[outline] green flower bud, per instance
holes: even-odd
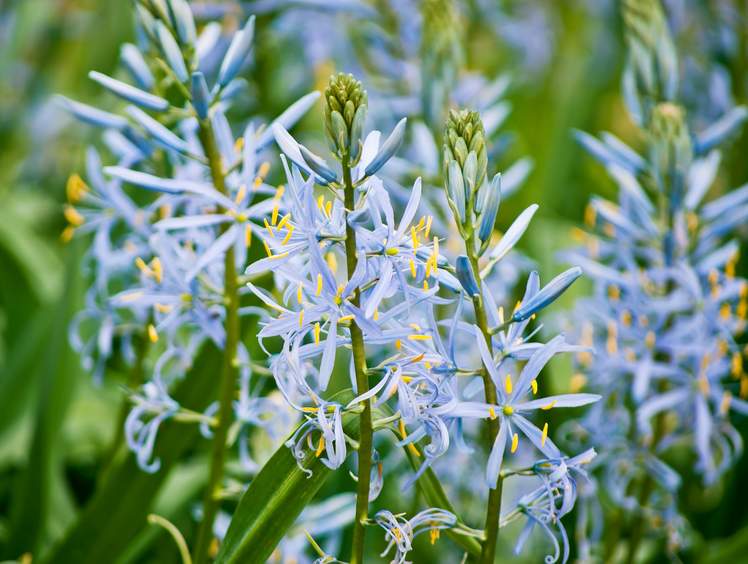
[[[330,147],[338,160],[345,162],[350,166],[354,166],[360,157],[362,144],[363,124],[366,115],[368,99],[367,94],[360,81],[356,80],[351,74],[339,73],[330,77],[329,83],[324,95],[326,101],[325,110],[325,129]]]
[[[426,123],[434,129],[443,122],[449,102],[449,95],[457,78],[457,73],[463,62],[462,41],[462,27],[458,12],[455,8],[453,0],[422,0],[421,11],[423,21],[421,45],[421,91],[423,116]]]
[[[640,123],[646,124],[650,118],[652,107],[659,102],[670,101],[675,98],[678,81],[678,67],[676,51],[661,4],[659,0],[623,0],[622,10],[628,54],[626,74],[624,78],[624,85],[630,104],[637,107],[630,108]]]
[[[487,153],[484,128],[478,112],[468,110],[451,110],[447,120],[444,135],[443,158],[445,185],[449,202],[462,234],[467,233],[480,222],[479,194],[486,179],[487,167]]]
[[[672,103],[661,103],[653,108],[650,131],[652,147],[658,167],[663,170],[673,167],[685,173],[689,167],[692,156],[692,150],[691,139],[685,119],[685,112],[682,107]]]

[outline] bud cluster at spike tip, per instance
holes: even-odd
[[[363,129],[366,119],[368,100],[367,94],[360,82],[352,74],[339,73],[330,77],[328,85],[324,92],[324,120],[325,130],[331,150],[338,160],[347,162],[351,166],[355,166],[358,162],[361,155]]]

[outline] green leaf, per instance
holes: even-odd
[[[26,552],[37,553],[50,530],[50,509],[69,500],[64,481],[60,479],[62,455],[60,447],[60,435],[66,413],[73,395],[79,371],[74,356],[67,343],[67,327],[76,308],[80,280],[78,255],[75,248],[71,248],[65,278],[65,291],[61,293],[53,314],[52,330],[44,351],[45,361],[39,366],[42,370],[33,435],[26,470],[21,474],[14,490],[16,494],[12,500],[10,540],[5,553],[12,558]]]
[[[266,562],[288,529],[292,527],[305,506],[309,504],[332,472],[312,452],[308,452],[303,462],[304,468],[312,471],[311,477],[301,469],[287,447],[282,445],[254,479],[240,501],[216,560],[216,564],[248,562]],[[434,472],[429,468],[417,481],[417,486],[430,505],[455,512]],[[477,540],[448,530],[447,534],[470,555],[480,556],[481,547]],[[358,435],[359,418],[357,414],[345,413],[343,417],[344,432],[355,440]],[[344,404],[353,397],[350,390],[344,390],[334,396],[333,400]],[[373,415],[375,419],[392,415],[386,408]],[[405,450],[414,469],[418,469],[418,462]]]
[[[96,564],[115,561],[147,525],[146,516],[150,512],[158,493],[167,479],[172,469],[189,448],[193,447],[198,433],[196,426],[174,424],[163,428],[157,442],[156,454],[161,460],[161,469],[153,475],[143,472],[129,453],[111,468],[105,481],[85,509],[79,520],[60,545],[43,561],[50,562],[71,562]],[[216,381],[214,376],[221,359],[221,352],[211,344],[206,344],[189,372],[174,394],[175,399],[180,403],[200,412],[207,407],[215,394]]]
[[[302,471],[288,447],[282,444],[252,482],[240,501],[216,559],[216,563],[266,562],[288,529],[293,525],[305,506],[309,504],[332,472],[312,452],[308,452],[302,463],[304,467],[312,472],[311,476]],[[344,432],[355,439],[358,435],[359,419],[358,414],[344,413],[343,418]],[[334,401],[345,403],[353,397],[349,389],[332,396]]]

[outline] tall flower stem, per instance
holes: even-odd
[[[236,384],[236,361],[239,338],[239,298],[234,247],[230,246],[226,252],[224,263],[224,297],[226,305],[225,331],[226,335],[219,391],[219,409],[217,415],[218,423],[214,432],[208,484],[203,501],[203,514],[193,554],[194,564],[202,564],[208,561],[214,520],[219,506],[219,494],[224,471],[226,451],[226,442],[232,414],[232,402]],[[223,194],[227,194],[224,169],[221,156],[217,146],[214,132],[209,119],[200,120],[199,137],[209,164],[211,178],[215,188]]]
[[[363,410],[360,415],[360,430],[358,456],[358,476],[355,517],[353,533],[351,564],[357,564],[364,561],[365,524],[368,517],[369,496],[373,439],[371,408],[370,400],[363,401]],[[353,275],[357,264],[356,243],[356,235],[354,229],[348,224],[347,217],[355,208],[355,191],[352,180],[350,167],[347,161],[342,162],[344,186],[344,202],[346,210],[346,238],[345,243],[347,270],[349,280]],[[358,395],[368,392],[369,387],[366,364],[365,347],[362,331],[353,320],[350,327],[351,341]],[[359,291],[355,291],[350,301],[358,307],[360,303]]]
[[[480,562],[486,564],[493,564],[495,557],[499,528],[503,480],[500,476],[495,487],[489,490],[484,530],[485,534],[485,540],[482,547]],[[487,317],[482,297],[482,282],[478,274],[480,270],[474,242],[475,232],[470,225],[465,243],[466,252],[478,286],[479,292],[472,300],[477,324],[484,338],[488,351],[492,352],[491,334],[488,326]],[[495,405],[497,401],[497,393],[496,388],[487,370],[482,370],[482,378],[484,386],[484,394],[486,403]],[[498,435],[500,425],[499,419],[488,419],[488,445],[489,451]]]

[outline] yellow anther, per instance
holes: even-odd
[[[423,284],[423,290],[428,292],[429,288],[428,280],[424,279]]]
[[[277,188],[274,197],[275,200],[281,200],[285,192],[285,186],[281,184]]]
[[[554,400],[542,407],[541,406],[541,410],[543,410],[547,411],[553,408],[556,404],[557,403],[556,400]]]
[[[337,273],[338,267],[337,257],[334,252],[329,252],[326,256],[326,261],[330,269],[333,273]]]
[[[263,218],[263,223],[265,228],[269,234],[271,238],[275,238],[275,234],[273,230],[271,225],[268,223],[267,218]]]
[[[430,531],[430,542],[433,546],[440,537],[440,530],[437,528],[432,528]]]
[[[729,319],[731,315],[731,311],[730,304],[726,302],[721,305],[719,312],[720,316],[723,320],[729,320]]]
[[[287,232],[285,236],[281,242],[281,245],[286,245],[290,239],[295,229],[293,225],[289,225],[287,229]]]
[[[400,434],[402,439],[405,440],[407,438],[407,434],[406,430],[405,425],[402,419],[400,419],[398,425]],[[421,457],[419,452],[413,443],[409,443],[407,447],[410,452],[417,457]]]
[[[318,209],[322,211],[324,208],[324,201],[325,203],[324,197],[323,195],[319,195],[316,201]]]
[[[720,404],[719,410],[721,415],[726,415],[729,411],[732,399],[732,394],[728,391],[724,391]]]
[[[377,321],[379,318],[379,310],[377,309],[376,308],[372,316],[373,320]]]
[[[303,286],[300,282],[297,287],[297,301],[300,305],[301,304],[303,300]]]
[[[348,315],[342,316],[337,320],[341,323],[346,323],[351,321],[354,319],[354,315],[350,314]]]
[[[302,328],[303,327],[304,315],[304,311],[303,309],[299,311],[298,320],[298,324],[299,328]]]
[[[276,226],[278,221],[279,207],[277,203],[273,206],[271,214],[271,225]]]
[[[315,296],[319,297],[321,294],[323,287],[323,278],[321,273],[317,273],[316,285]]]
[[[251,225],[247,224],[245,226],[244,239],[245,247],[249,247],[251,246],[252,238],[252,229]]]
[[[76,208],[71,205],[66,205],[64,208],[64,216],[68,223],[75,227],[82,225],[85,221],[85,219]]]
[[[607,352],[610,354],[616,354],[618,350],[617,341],[617,328],[615,322],[610,321],[607,326],[608,334],[606,346]]]
[[[242,203],[246,196],[247,188],[246,190],[246,185],[242,184],[239,189],[236,195],[235,200],[235,202],[238,206]]]
[[[504,307],[499,305],[498,309],[498,313],[499,323],[503,325],[505,322]]]
[[[270,170],[270,164],[268,161],[264,161],[260,166],[258,172],[258,176],[263,178],[264,179],[266,177]]]
[[[491,420],[495,420],[497,417],[497,415],[494,407],[493,406],[489,406],[488,409],[489,417]]]
[[[511,448],[510,452],[513,454],[515,453],[518,447],[518,444],[519,438],[517,433],[514,433],[512,437],[512,441]]]
[[[170,205],[166,204],[159,206],[158,212],[159,218],[159,219],[163,219],[167,218],[172,216],[171,215],[172,209]]]
[[[172,305],[156,303],[154,306],[154,308],[157,312],[162,313],[168,313],[173,309]]]
[[[416,334],[414,335],[410,335],[409,334],[408,339],[412,341],[427,341],[432,339],[433,338],[429,335],[420,334]]]
[[[533,379],[530,384],[531,384],[532,393],[535,394],[537,394],[538,389],[538,385],[536,379]]]
[[[620,299],[620,290],[618,286],[614,285],[610,285],[609,287],[608,285],[608,296],[612,301],[616,301]]]
[[[614,238],[616,233],[616,231],[614,225],[610,223],[606,223],[603,227],[603,232],[606,236],[610,238]]]
[[[429,240],[430,230],[432,226],[433,218],[430,214],[427,218],[426,223],[424,234],[424,239]]]
[[[719,280],[719,274],[717,270],[715,269],[711,269],[708,275],[708,280],[711,286],[713,287],[717,285]]]
[[[621,324],[625,327],[630,327],[632,323],[632,316],[630,312],[631,311],[625,310],[621,313]]]
[[[516,312],[521,308],[521,300],[518,300],[515,305],[513,312],[517,313]]]
[[[541,446],[544,446],[547,439],[548,433],[548,424],[549,423],[545,422],[543,428],[541,438]]]
[[[318,457],[321,455],[325,447],[325,441],[324,436],[320,436],[320,439],[317,448],[315,452],[315,456]]]
[[[651,330],[647,332],[645,339],[645,344],[648,349],[653,349],[655,345],[656,341],[656,337],[655,332]]]
[[[154,257],[151,262],[151,268],[155,281],[160,284],[163,278],[163,269],[161,261],[158,257]]]
[[[570,389],[571,393],[576,393],[580,391],[585,385],[587,381],[586,377],[580,373],[575,373],[570,379]]]
[[[60,238],[63,243],[67,243],[71,241],[73,237],[75,232],[75,228],[71,226],[66,226],[68,227],[64,228],[60,235]]]
[[[281,219],[277,226],[277,230],[283,229],[289,221],[291,216],[290,212],[289,214],[284,215]]]
[[[314,336],[314,340],[316,345],[319,345],[320,341],[320,333],[321,329],[319,321],[314,324],[314,330],[313,328]]]
[[[734,352],[731,359],[731,373],[734,378],[739,378],[743,371],[743,361],[742,356],[740,352]]]
[[[271,256],[270,258],[274,260],[277,260],[285,258],[289,256],[289,253],[287,252],[284,252]]]
[[[149,339],[152,343],[154,343],[158,342],[159,338],[158,332],[153,324],[149,324],[147,328],[148,335]]]
[[[420,332],[422,330],[420,326],[416,323],[410,323],[409,326],[412,330]]]
[[[419,245],[419,243],[416,228],[412,226],[410,230],[411,234],[412,246],[414,251],[418,249]]]
[[[409,262],[411,276],[415,279],[417,275],[417,271],[415,261],[412,259],[410,259]]]
[[[586,206],[584,214],[584,223],[590,227],[594,227],[596,222],[597,212],[594,206],[591,203]]]
[[[331,217],[331,213],[333,204],[332,199],[325,204],[325,215],[329,218]]]
[[[511,394],[513,389],[513,387],[511,377],[508,373],[505,378],[504,385],[505,391],[507,394]]]
[[[725,356],[729,350],[729,346],[727,342],[723,339],[719,339],[717,343],[718,355],[719,359]]]
[[[81,177],[77,174],[72,174],[68,179],[66,185],[66,192],[67,198],[70,203],[76,203],[90,190]]]
[[[704,396],[708,396],[710,389],[710,384],[706,376],[702,375],[698,380],[699,389]]]
[[[693,233],[697,230],[699,222],[697,214],[693,212],[688,212],[686,215],[686,221],[688,229]]]
[[[401,350],[402,346],[402,343],[400,339],[397,339],[394,344],[396,349],[397,350]]]
[[[234,147],[235,152],[239,153],[243,150],[245,142],[244,137],[240,137],[235,140]]]
[[[150,275],[150,269],[145,262],[141,257],[136,257],[135,260],[135,264],[138,269],[144,274],[146,275]]]
[[[744,373],[741,377],[740,382],[740,389],[739,394],[742,399],[744,399],[748,398],[748,378]]]
[[[263,240],[263,243],[267,256],[272,258],[273,254],[266,240]]]

